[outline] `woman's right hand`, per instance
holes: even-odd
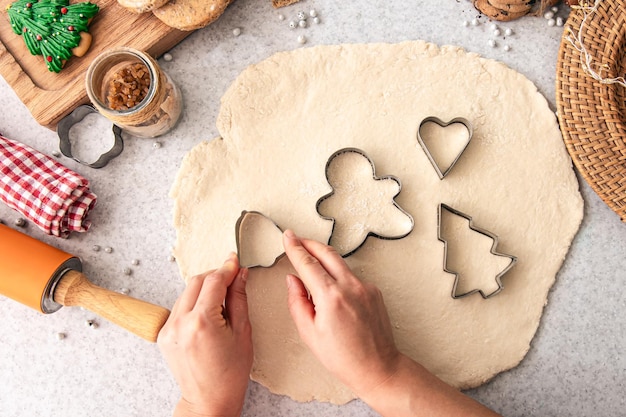
[[[328,370],[361,397],[385,382],[396,372],[401,356],[394,343],[390,321],[380,290],[374,285],[362,282],[354,275],[341,256],[331,247],[316,241],[297,237],[291,230],[284,232],[284,245],[286,253],[299,276],[287,275],[289,308],[301,338]]]

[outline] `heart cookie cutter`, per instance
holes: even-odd
[[[459,117],[453,119],[448,122],[444,122],[439,118],[430,116],[422,120],[418,128],[417,137],[419,143],[435,170],[440,180],[444,179],[446,175],[450,172],[466,149],[472,139],[473,133],[473,128],[471,122],[465,118]],[[443,128],[456,124],[464,125],[469,135],[466,143],[457,155],[446,169],[442,171],[439,165],[426,145],[422,136],[421,131],[423,126],[428,123],[434,123]]]
[[[399,235],[392,236],[379,234],[370,230],[359,244],[353,249],[346,253],[341,255],[343,258],[350,256],[363,246],[368,237],[370,236],[385,240],[395,240],[403,238],[410,234],[414,227],[414,221],[413,217],[398,205],[395,199],[400,193],[402,189],[402,182],[396,177],[391,175],[380,177],[376,176],[376,172],[374,162],[365,152],[360,149],[351,147],[341,149],[332,154],[329,158],[325,170],[326,178],[330,185],[329,175],[330,167],[334,159],[343,154],[348,153],[354,153],[359,155],[366,159],[370,165],[372,170],[372,177],[375,181],[388,180],[392,180],[398,184],[398,192],[392,197],[391,201],[397,210],[404,214],[410,221],[410,227],[408,231]],[[332,221],[332,225],[331,234],[327,243],[330,245],[336,224],[336,218],[325,216],[320,213],[320,206],[326,200],[335,195],[335,190],[331,183],[332,191],[318,199],[316,206],[316,211],[321,218]]]
[[[81,105],[74,110],[60,121],[57,126],[57,133],[60,140],[59,144],[61,153],[77,162],[92,168],[101,168],[107,165],[112,159],[116,157],[122,152],[124,147],[121,128],[116,125],[111,126],[114,137],[114,142],[112,148],[100,156],[95,162],[91,163],[86,162],[79,159],[72,154],[72,147],[69,134],[71,127],[80,122],[88,115],[92,113],[100,114],[95,108],[89,105]]]
[[[488,299],[500,293],[504,287],[502,283],[501,279],[514,265],[517,261],[517,257],[495,251],[498,244],[498,237],[494,234],[484,229],[474,226],[472,217],[457,210],[441,202],[438,207],[438,223],[437,234],[438,240],[444,243],[443,270],[448,273],[453,274],[455,278],[451,294],[453,299],[457,299],[469,296],[479,292],[483,299]],[[458,216],[465,218],[469,223],[469,228],[474,231],[490,238],[494,241],[489,254],[509,258],[510,262],[507,267],[495,276],[495,280],[499,288],[490,294],[486,294],[480,289],[474,289],[462,294],[456,294],[460,274],[447,268],[448,242],[441,236],[442,224],[442,210],[446,210]]]

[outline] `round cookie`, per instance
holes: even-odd
[[[507,0],[489,0],[489,3],[497,9],[504,10],[510,13],[522,13],[520,12],[528,13],[531,9],[534,1],[522,0],[523,1]]]
[[[167,0],[117,0],[120,5],[129,10],[136,13],[141,13],[148,12],[163,6],[169,1]]]
[[[487,0],[473,0],[473,4],[475,8],[488,17],[495,20],[502,21],[510,21],[521,17],[526,15],[530,10],[530,6],[527,10],[523,11],[510,12],[510,11],[498,8],[494,6]]]
[[[577,181],[552,109],[531,81],[505,65],[453,47],[439,47],[422,41],[394,44],[320,46],[279,53],[243,71],[224,94],[217,122],[221,138],[198,144],[185,156],[172,191],[177,240],[173,251],[184,279],[218,266],[237,247],[235,226],[242,210],[262,212],[282,229],[291,228],[299,235],[328,242],[333,225],[316,211],[317,200],[332,191],[325,168],[330,157],[338,150],[351,147],[363,150],[375,165],[376,176],[395,176],[403,185],[394,201],[416,221],[410,234],[398,240],[369,239],[345,260],[362,280],[376,284],[383,293],[399,349],[416,360],[445,381],[458,388],[475,387],[519,363],[529,349],[556,276],[583,216],[583,204]],[[270,268],[252,268],[246,283],[255,354],[251,377],[273,392],[301,401],[319,400],[342,404],[355,396],[323,368],[300,339],[288,309],[285,274],[295,272],[286,256]],[[475,225],[499,237],[497,251],[517,257],[517,263],[501,279],[504,289],[486,301],[478,294],[456,299],[450,295],[456,278],[444,270],[444,244],[438,240],[438,206],[443,203],[472,217]],[[448,121],[461,116],[473,124],[473,137],[448,175],[441,181],[417,137],[419,123],[430,116]],[[491,243],[467,258],[466,266],[483,270],[489,255]],[[465,252],[479,246],[463,245]]]
[[[201,28],[209,24],[218,19],[232,0],[170,0],[165,5],[152,11],[155,16],[169,26],[184,31],[189,31]]]

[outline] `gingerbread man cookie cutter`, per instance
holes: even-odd
[[[398,190],[391,199],[392,205],[410,221],[410,226],[406,232],[394,235],[387,235],[369,230],[360,243],[346,253],[341,254],[342,257],[347,257],[353,254],[364,245],[369,236],[385,240],[397,240],[405,237],[411,233],[414,227],[414,220],[412,216],[398,205],[395,200],[402,190],[402,183],[397,177],[390,175],[380,177],[376,176],[376,170],[373,160],[361,149],[349,147],[338,150],[329,157],[325,170],[326,179],[331,186],[332,191],[318,199],[316,206],[316,211],[321,218],[332,221],[332,225],[331,234],[328,241],[329,246],[331,244],[337,224],[335,217],[326,216],[320,213],[320,206],[327,200],[335,195],[336,191],[331,182],[329,173],[334,160],[344,154],[349,153],[353,153],[365,158],[371,167],[372,177],[374,181],[394,181],[398,186]]]
[[[514,266],[517,261],[517,257],[495,251],[498,244],[498,236],[484,229],[478,227],[474,225],[472,217],[453,208],[441,202],[438,207],[438,219],[437,234],[438,240],[444,243],[443,270],[455,276],[455,278],[451,294],[453,299],[458,299],[466,297],[479,292],[483,299],[488,299],[500,293],[504,287],[501,278]],[[468,220],[470,229],[476,232],[492,239],[493,243],[490,250],[490,254],[497,256],[505,257],[510,259],[509,263],[500,273],[496,274],[495,279],[498,289],[486,295],[482,289],[473,289],[467,292],[461,294],[457,294],[457,288],[459,281],[460,273],[449,269],[447,265],[448,249],[448,241],[442,237],[442,211],[444,210]]]

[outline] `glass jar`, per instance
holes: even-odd
[[[138,137],[154,137],[164,134],[173,128],[177,122],[182,110],[182,97],[179,89],[151,56],[143,52],[127,47],[120,47],[101,53],[89,66],[86,76],[86,88],[88,96],[95,108],[104,116],[124,130]]]

